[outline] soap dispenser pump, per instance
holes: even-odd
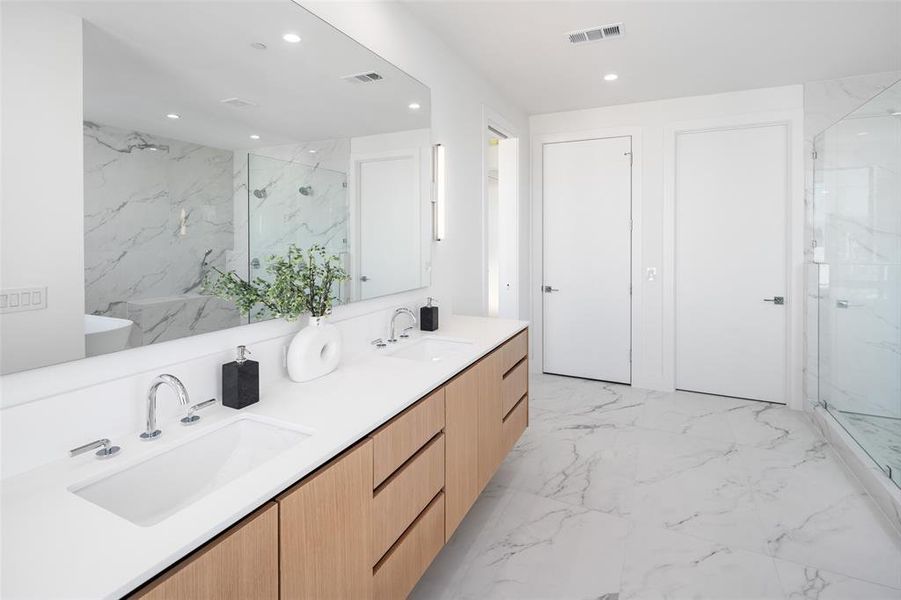
[[[247,359],[247,355],[251,354],[243,344],[237,348],[236,360],[222,366],[222,404],[233,409],[241,409],[259,401],[259,362]]]
[[[420,329],[423,331],[437,331],[439,324],[439,318],[438,307],[433,305],[434,299],[431,297],[427,297],[427,305],[420,308]]]

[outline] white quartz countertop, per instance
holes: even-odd
[[[524,321],[452,316],[433,334],[421,332],[385,350],[373,348],[342,363],[335,372],[311,382],[297,383],[284,379],[261,389],[261,402],[239,411],[217,405],[202,412],[202,420],[196,427],[182,427],[173,422],[160,423],[166,434],[157,442],[143,443],[134,435],[116,442],[123,448],[119,457],[106,461],[95,460],[92,453],[59,461],[3,481],[0,493],[2,512],[2,552],[0,576],[0,596],[5,599],[32,598],[114,598],[128,593],[262,505],[526,327]],[[312,433],[310,437],[151,527],[141,527],[72,493],[68,488],[124,469],[198,436],[201,432],[249,414],[285,423]],[[471,342],[463,351],[434,362],[417,361],[388,356],[388,352],[431,335]]]

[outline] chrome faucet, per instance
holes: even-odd
[[[406,307],[400,307],[395,310],[390,320],[389,327],[389,333],[388,342],[393,343],[397,342],[396,329],[396,320],[398,316],[405,314],[411,318],[413,325],[417,323],[416,317],[412,310]],[[405,333],[400,337],[407,337],[406,332],[409,328],[403,332]]]
[[[167,374],[161,374],[154,379],[148,392],[146,407],[146,431],[140,434],[140,439],[147,441],[158,439],[161,434],[161,430],[157,429],[156,425],[157,407],[157,391],[160,386],[165,384],[171,387],[176,393],[179,403],[187,410],[189,403],[189,395],[184,385],[177,377]]]

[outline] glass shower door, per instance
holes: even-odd
[[[898,83],[819,135],[815,140],[814,207],[815,258],[818,263],[818,394],[821,403],[897,485],[901,486],[901,83]]]
[[[248,154],[248,205],[249,237],[248,270],[251,278],[268,277],[266,268],[272,256],[285,256],[290,245],[305,249],[315,244],[325,247],[328,254],[342,256],[348,269],[349,208],[347,194],[347,177],[346,173],[314,165],[254,154]],[[340,285],[336,291],[339,303],[348,299],[347,282]],[[260,320],[265,315],[251,315],[251,321]]]

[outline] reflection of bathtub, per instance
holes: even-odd
[[[95,315],[85,315],[85,348],[87,357],[114,352],[126,349],[133,322],[126,319]]]

